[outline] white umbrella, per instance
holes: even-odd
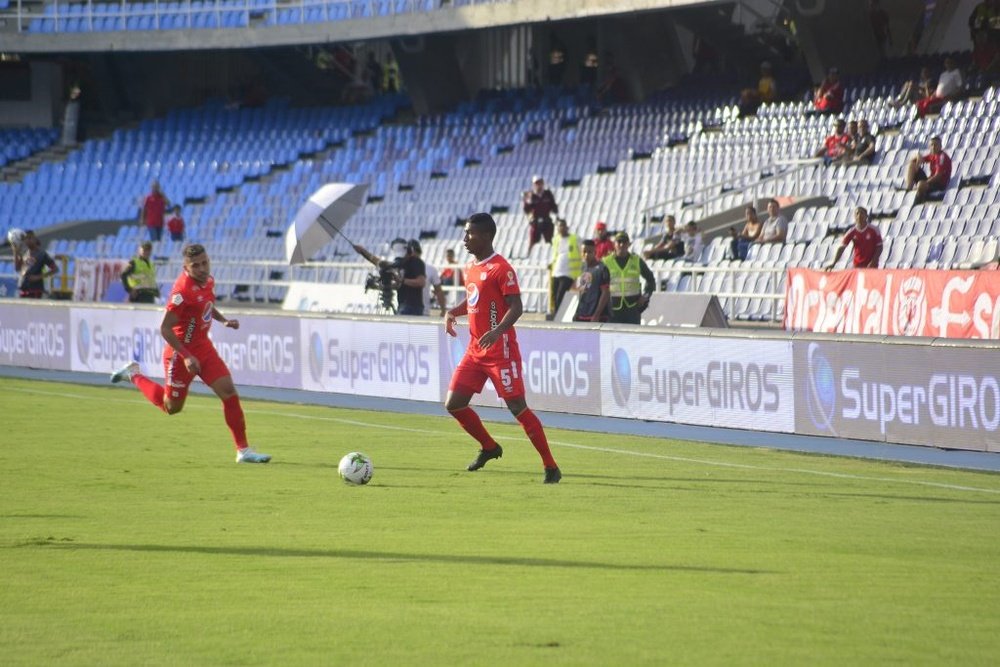
[[[300,264],[307,261],[338,234],[350,242],[341,230],[348,220],[366,201],[367,184],[331,183],[323,186],[310,196],[298,212],[286,233],[286,258],[289,264]]]

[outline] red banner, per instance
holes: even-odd
[[[74,293],[73,297],[74,301],[104,301],[110,286],[120,282],[120,275],[127,265],[127,260],[78,259],[75,262]]]
[[[883,270],[872,269],[826,272],[804,269],[788,269],[784,326],[785,330],[840,333],[961,338],[1000,339],[1000,271]]]

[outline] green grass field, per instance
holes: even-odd
[[[217,399],[193,395],[183,413],[169,418],[150,407],[135,390],[0,379],[0,444],[0,664],[171,665],[281,664],[516,665],[754,664],[765,665],[995,664],[1000,651],[1000,476],[776,451],[555,430],[548,432],[565,477],[559,486],[544,486],[538,457],[516,425],[489,425],[504,445],[505,456],[476,474],[463,471],[477,449],[451,419],[244,400],[251,440],[276,459],[268,466],[237,466]],[[368,487],[347,487],[336,476],[341,454],[363,450],[375,460],[375,477]]]

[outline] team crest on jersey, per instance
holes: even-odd
[[[469,283],[467,286],[467,294],[468,292],[467,301],[470,306],[477,306],[480,295],[478,287],[475,283]]]
[[[486,280],[488,275],[486,272],[482,272],[480,275],[480,280]]]
[[[181,293],[174,293],[171,298],[171,303],[176,306],[182,305],[183,301],[183,297]]]

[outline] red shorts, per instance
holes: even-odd
[[[194,375],[188,371],[183,358],[168,345],[164,347],[163,360],[166,387],[171,399],[185,398]],[[210,386],[219,379],[230,375],[230,371],[213,346],[202,348],[189,348],[189,353],[198,360],[201,369],[198,375],[206,385]]]
[[[500,398],[504,399],[521,397],[525,395],[525,389],[522,374],[521,360],[519,355],[515,355],[508,359],[494,361],[474,359],[467,352],[453,373],[449,386],[450,391],[471,395],[481,392],[487,379],[491,380]]]

